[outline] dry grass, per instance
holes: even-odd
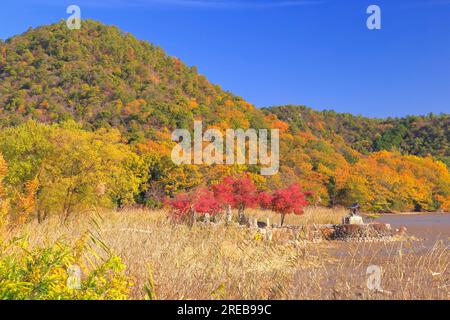
[[[122,257],[127,267],[127,271],[136,281],[131,295],[135,299],[145,298],[144,285],[153,277],[156,298],[161,299],[378,299],[449,299],[449,250],[442,244],[437,244],[434,249],[423,252],[416,252],[417,243],[342,243],[336,242],[283,244],[274,242],[264,242],[255,238],[255,232],[248,229],[221,225],[204,226],[200,224],[192,228],[182,225],[173,225],[165,217],[165,213],[161,211],[128,210],[121,212],[105,212],[100,226],[102,239],[116,253]],[[39,245],[64,237],[68,241],[74,241],[85,231],[93,228],[92,220],[85,215],[75,217],[62,227],[56,219],[51,219],[40,225],[32,223],[11,232],[9,236],[28,233],[32,244]],[[317,223],[338,223],[345,212],[326,209],[309,209],[305,216],[289,216],[286,222],[290,224]],[[376,293],[367,289],[366,269],[371,263],[382,267],[382,287],[385,291]],[[272,213],[249,212],[263,220],[267,217],[273,219]]]
[[[343,217],[348,214],[348,210],[341,208],[337,209],[333,209],[321,207],[307,207],[303,215],[287,215],[285,219],[285,224],[290,225],[299,225],[322,224],[337,224],[341,223]],[[280,215],[275,213],[271,211],[266,211],[248,209],[248,215],[253,217],[257,217],[261,221],[265,222],[268,217],[271,224],[273,223],[280,224]]]

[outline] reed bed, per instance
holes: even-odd
[[[234,226],[197,224],[192,227],[171,223],[164,211],[129,210],[118,212],[102,212],[100,216],[86,213],[75,216],[63,225],[56,219],[50,219],[41,224],[33,222],[7,232],[6,238],[27,234],[31,245],[42,246],[62,239],[72,244],[85,233],[94,231],[111,250],[121,257],[126,266],[126,272],[134,281],[131,293],[131,299],[144,299],[150,297],[154,299],[449,299],[450,276],[449,271],[450,254],[447,246],[441,241],[429,250],[418,250],[420,242],[409,241],[366,243],[323,242],[317,243],[302,241],[287,243],[268,242],[260,239],[253,230]],[[346,210],[308,208],[304,216],[288,216],[286,224],[318,224],[339,223]],[[370,290],[367,286],[367,268],[370,264],[381,267],[381,290]],[[273,221],[279,218],[270,212],[249,211],[249,215],[256,216],[263,221],[268,218]]]

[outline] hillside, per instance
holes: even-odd
[[[339,113],[329,110],[319,112],[304,106],[294,106],[277,106],[263,109],[269,113],[275,113],[280,120],[286,121],[294,132],[305,131],[311,131],[314,135],[326,139],[332,139],[336,136],[340,136],[354,149],[364,154],[384,150],[397,150],[405,154],[423,156],[432,155],[450,165],[450,114],[419,116],[408,116],[404,118],[394,118],[380,119],[368,118],[345,113]]]
[[[204,76],[198,74],[195,67],[189,68],[178,59],[167,55],[161,48],[137,39],[113,26],[108,26],[87,19],[80,30],[69,30],[63,21],[52,25],[29,30],[21,35],[13,37],[0,44],[0,89],[1,125],[5,126],[19,123],[27,118],[33,118],[43,122],[56,122],[71,119],[82,122],[86,128],[111,127],[119,128],[132,138],[144,134],[149,137],[154,129],[190,126],[194,116],[201,115],[206,122],[232,121],[236,127],[259,127],[263,123],[260,112],[253,112],[253,107],[238,97],[224,91],[208,82]],[[229,111],[229,106],[233,106],[233,113]]]
[[[250,103],[212,84],[193,67],[188,67],[177,58],[168,56],[162,49],[113,27],[85,19],[80,30],[68,30],[64,21],[48,26],[31,29],[0,44],[0,150],[9,168],[5,181],[8,192],[16,196],[15,187],[26,191],[29,179],[38,178],[42,190],[36,192],[36,197],[43,196],[44,177],[49,184],[56,181],[52,175],[61,174],[61,186],[67,187],[68,176],[73,175],[71,161],[84,162],[79,153],[70,154],[71,147],[76,145],[99,158],[107,156],[114,164],[115,172],[126,172],[133,176],[126,179],[119,177],[124,186],[117,187],[109,202],[118,205],[136,203],[153,206],[161,205],[163,198],[219,180],[226,175],[249,172],[260,189],[273,189],[297,182],[305,189],[313,192],[312,203],[324,205],[347,205],[358,200],[365,209],[375,211],[450,210],[450,176],[447,167],[436,159],[449,160],[449,115],[410,117],[403,119],[370,119],[329,111],[319,112],[303,107],[276,107],[268,109],[257,109]],[[170,132],[175,128],[193,128],[193,119],[201,119],[205,125],[221,128],[278,128],[281,132],[280,174],[268,177],[259,176],[257,166],[175,166],[170,159]],[[97,174],[93,172],[83,188],[68,187],[71,192],[84,192],[91,197],[89,203],[96,203],[92,184]],[[111,186],[116,186],[117,182],[107,169],[101,172]],[[62,163],[67,164],[67,168],[51,168],[46,177],[41,171]],[[102,149],[91,149],[99,140],[103,141]],[[121,133],[107,134],[103,129],[116,129]],[[100,163],[85,164],[87,169],[104,164]],[[80,193],[77,202],[82,203],[85,195]],[[76,176],[81,179],[85,177],[81,169]],[[128,163],[125,171],[121,163],[131,159]],[[61,156],[61,162],[48,158]],[[51,198],[49,208],[58,202]],[[133,181],[134,185],[128,185],[122,180]]]

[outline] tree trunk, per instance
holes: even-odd
[[[42,223],[43,219],[43,217],[40,209],[38,209],[37,212],[37,219],[39,224]]]
[[[47,210],[45,210],[43,214],[43,218],[42,216],[43,221],[47,219],[49,211]]]
[[[283,226],[284,225],[285,215],[286,214],[282,214],[281,217],[281,226]]]
[[[73,192],[72,188],[68,188],[65,201],[64,200],[63,213],[63,223],[64,225],[67,221],[71,212],[72,206],[71,202],[72,200]]]

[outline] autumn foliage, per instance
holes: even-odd
[[[305,193],[302,192],[300,187],[298,184],[294,184],[289,187],[284,189],[277,190],[272,194],[271,209],[274,211],[282,215],[281,224],[283,226],[285,216],[288,214],[295,214],[299,215],[303,214],[303,209],[308,203],[306,199]]]
[[[181,205],[187,201],[193,208],[175,208],[183,217],[188,210],[211,214],[229,207],[237,209],[243,219],[245,209],[255,207],[272,209],[275,195],[295,184],[302,186],[307,199],[314,205],[334,207],[359,202],[364,211],[384,212],[415,211],[450,211],[450,146],[448,133],[449,114],[382,119],[373,119],[328,111],[316,111],[303,106],[284,106],[261,109],[211,83],[195,69],[169,56],[159,47],[140,41],[116,28],[85,19],[82,29],[75,33],[67,28],[65,22],[33,29],[0,44],[0,150],[5,162],[0,177],[4,177],[0,193],[0,205],[8,220],[28,221],[35,216],[40,222],[52,215],[60,215],[65,220],[92,207],[115,208],[136,205],[151,208],[160,208],[165,198],[170,198]],[[278,129],[280,133],[280,169],[275,176],[263,176],[258,174],[261,165],[175,165],[171,158],[173,129],[191,129],[195,119],[207,124],[204,129]]]
[[[258,201],[262,209],[271,209],[272,207],[273,196],[271,193],[264,191],[260,193],[258,197]]]
[[[166,202],[171,206],[171,215],[174,220],[176,220],[180,221],[184,219],[190,215],[192,211],[192,199],[188,194],[184,193],[180,194],[179,194],[174,198]]]
[[[262,209],[268,209],[281,214],[281,225],[283,225],[286,214],[302,214],[304,207],[308,205],[306,198],[306,193],[303,192],[298,184],[294,184],[287,188],[276,190],[272,193],[266,191],[258,192],[256,186],[248,174],[236,177],[225,177],[222,182],[212,185],[210,189],[206,188],[202,188],[197,191],[189,194],[183,192],[167,202],[171,207],[171,216],[179,221],[191,217],[194,213],[215,215],[228,206],[238,210],[240,223],[245,222],[245,209],[258,207]]]
[[[2,155],[0,153],[0,227],[4,224],[7,217],[9,206],[8,200],[6,196],[6,191],[3,185],[3,180],[7,172],[7,166],[5,161],[4,160]]]
[[[195,201],[193,205],[193,209],[198,213],[203,214],[207,214],[214,215],[219,211],[221,207],[221,203],[215,198],[214,193],[206,188],[201,188],[198,192],[195,197]]]
[[[245,175],[240,177],[225,177],[221,183],[213,186],[214,193],[218,200],[223,205],[229,205],[233,208],[239,210],[239,220],[245,219],[244,216],[244,212],[246,208],[251,208],[256,206],[258,202],[258,196],[256,187],[249,175]]]

